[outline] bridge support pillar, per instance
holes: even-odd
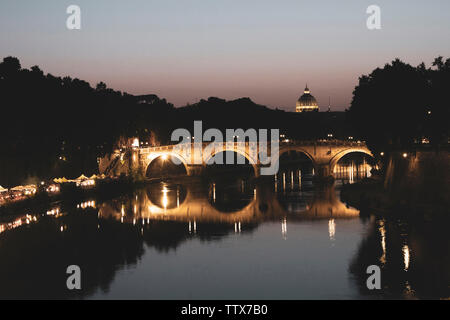
[[[320,164],[316,166],[316,169],[315,178],[319,180],[331,180],[334,178],[331,171],[331,167],[330,164]]]
[[[253,165],[254,172],[255,178],[257,178],[261,176],[261,169],[259,165]]]
[[[187,168],[187,175],[190,176],[198,176],[202,174],[204,170],[204,166],[202,165],[188,165]]]

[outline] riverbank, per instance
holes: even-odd
[[[39,192],[35,195],[26,199],[14,202],[6,203],[0,206],[0,216],[10,216],[24,213],[24,211],[40,211],[45,210],[56,204],[75,204],[89,199],[94,197],[102,201],[110,199],[121,195],[130,193],[132,192],[146,183],[146,181],[136,181],[126,178],[121,178],[119,179],[110,179],[98,181],[94,187],[87,189],[80,188],[71,183],[61,185],[61,190],[59,193],[51,195],[46,192]]]
[[[369,209],[374,212],[388,212],[392,215],[434,217],[442,216],[446,217],[450,216],[449,212],[450,200],[450,153],[445,150],[438,151],[426,150],[413,153],[392,153],[384,159],[384,169],[382,175],[374,175],[372,179],[367,179],[351,185],[345,185],[342,189],[341,197],[343,201],[364,211]]]
[[[449,218],[449,211],[447,206],[443,203],[435,203],[421,202],[420,199],[409,197],[399,197],[398,193],[385,189],[383,181],[379,179],[368,178],[356,183],[343,185],[341,189],[341,200],[349,205],[354,207],[361,211],[363,215],[367,213],[376,214],[382,216],[407,217],[428,219],[441,217],[444,218]]]

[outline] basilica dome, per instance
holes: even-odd
[[[309,88],[306,86],[304,93],[298,100],[296,104],[296,112],[302,112],[319,111],[318,103],[313,95],[311,95]]]

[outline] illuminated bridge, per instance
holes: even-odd
[[[184,165],[186,171],[189,176],[200,175],[213,156],[222,152],[233,152],[246,158],[253,168],[255,177],[261,176],[261,169],[270,166],[270,164],[265,165],[261,163],[259,145],[246,142],[238,142],[228,143],[193,143],[182,145],[171,145],[155,147],[139,148],[133,148],[115,153],[100,160],[100,173],[111,175],[129,174],[132,172],[138,172],[145,176],[150,165],[154,161],[159,158],[168,159],[169,157],[178,159],[180,163]],[[316,174],[320,177],[328,177],[333,175],[334,168],[340,159],[349,153],[358,152],[373,156],[371,152],[364,142],[360,142],[336,140],[321,140],[319,141],[302,141],[280,142],[279,149],[279,156],[292,151],[304,154],[311,160]],[[270,143],[266,151],[269,156],[271,154]],[[278,162],[280,158],[275,156],[272,162]]]

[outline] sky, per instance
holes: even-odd
[[[38,65],[41,69],[54,75],[76,77],[90,82],[92,86],[103,80],[111,88],[134,94],[156,94],[179,106],[213,96],[229,99],[249,97],[257,103],[276,108],[293,111],[297,100],[307,83],[322,110],[326,110],[331,96],[332,110],[343,110],[349,106],[354,88],[360,76],[397,58],[417,66],[422,61],[429,65],[438,56],[450,57],[450,0],[309,0],[177,0],[57,0],[0,0],[0,57],[13,56],[20,58],[23,68]],[[69,30],[66,26],[67,15],[66,10],[69,5],[78,5],[81,9],[81,30]],[[368,5],[377,4],[381,9],[381,30],[369,30],[366,25]]]

